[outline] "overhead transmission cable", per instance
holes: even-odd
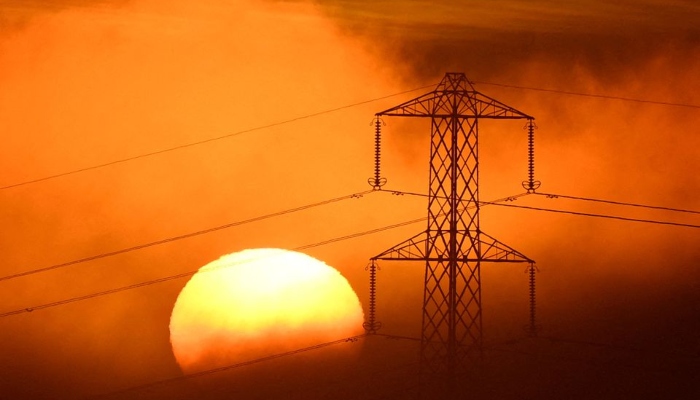
[[[106,393],[89,396],[87,399],[100,399],[150,389],[161,386],[165,386],[179,382],[228,371],[270,361],[281,358],[346,343],[354,343],[361,339],[366,340],[370,335],[363,334],[353,336],[281,353],[205,370],[194,373],[159,380]],[[592,346],[609,347],[614,349],[629,350],[644,352],[641,349],[604,343],[571,340],[548,337],[539,338],[552,341],[569,342]],[[513,353],[523,355],[538,355],[534,353],[511,349],[499,348],[493,345],[484,347],[485,351]],[[388,398],[391,394],[413,390],[424,383],[416,385],[404,386],[396,390],[392,390],[377,398]],[[407,340],[421,342],[421,338],[381,334],[375,334],[374,336],[397,340]],[[418,367],[420,363],[412,361],[399,367],[400,370]],[[588,361],[566,358],[567,361],[578,363],[591,363]],[[646,368],[638,365],[624,364],[620,366],[635,368]],[[666,371],[666,369],[648,369],[652,371]],[[372,374],[376,374],[380,371],[375,369]],[[396,368],[390,369],[395,372]]]
[[[117,293],[192,276],[199,271],[195,270],[167,276],[111,289],[56,301],[0,313],[0,318],[32,312],[38,310],[50,308],[86,300]],[[295,251],[299,251],[322,246],[341,241],[352,239],[385,231],[425,221],[428,217],[424,217],[415,219],[355,233],[300,246],[290,249]],[[235,264],[225,264],[202,272],[209,272],[219,269],[233,266]],[[153,242],[148,245],[153,245],[165,243],[175,240],[183,239],[185,234],[176,239]],[[90,259],[108,257],[116,254],[114,252],[97,255]],[[499,201],[505,201],[514,197],[508,197],[503,199],[494,200],[489,204],[498,204]],[[132,251],[146,247],[145,245],[131,247],[127,250]],[[76,260],[71,263],[85,262],[81,260]],[[210,229],[206,231],[199,231],[207,233],[214,231]],[[252,259],[241,262],[243,263],[252,261]],[[188,237],[195,236],[191,233]],[[63,264],[73,265],[68,263]]]
[[[28,313],[38,310],[56,307],[68,304],[91,299],[108,295],[175,280],[190,277],[199,271],[195,270],[158,278],[129,285],[102,291],[56,301],[0,313],[0,318],[21,314]],[[356,233],[326,240],[301,246],[291,249],[297,251],[308,249],[372,234],[424,221],[427,218],[422,218],[413,220]],[[218,269],[230,267],[235,264],[227,264],[208,270],[201,271],[204,272],[211,272]],[[252,261],[252,259],[237,263],[234,265]]]
[[[633,218],[613,215],[590,213],[563,210],[559,210],[539,207],[526,206],[511,204],[493,204],[499,206],[548,212],[590,217],[618,220],[630,222],[636,222],[663,225],[700,229],[700,225],[654,220],[635,218]],[[488,202],[480,202],[480,204],[492,204]]]
[[[647,99],[643,99],[619,96],[596,94],[561,90],[557,89],[538,88],[534,87],[505,84],[481,81],[471,81],[474,83],[509,88],[534,91],[561,94],[575,96],[595,98],[615,100],[651,104],[658,105],[679,107],[700,109],[700,105],[691,104],[685,103],[669,102]]]
[[[535,356],[540,359],[545,358],[584,365],[600,365],[602,364],[609,365],[610,360],[606,361],[599,361],[576,358],[569,356],[560,356],[552,354],[547,354],[540,352],[532,352],[524,350],[510,349],[495,347],[491,347],[484,349],[488,352],[502,352],[527,356]],[[646,365],[642,365],[629,363],[617,363],[612,364],[617,367],[640,370],[656,373],[661,372],[677,372],[683,367],[673,368],[669,368],[659,364],[655,367],[650,367]],[[567,342],[583,346],[609,347],[620,350],[635,351],[624,347],[591,342],[579,341],[572,341],[547,337],[537,338],[550,341]],[[698,358],[693,356],[685,358],[688,360],[695,360]]]
[[[107,394],[112,395],[150,388],[154,386],[171,383],[185,379],[221,372],[227,370],[257,363],[328,346],[357,339],[366,335],[358,336],[321,344],[285,353],[281,353],[258,359],[230,365],[193,374],[163,380]],[[190,276],[198,271],[187,272],[110,290],[50,303],[34,307],[17,310],[0,314],[0,318],[23,313],[30,312],[36,309],[48,308],[101,296]],[[503,201],[510,201],[529,194],[525,193],[520,195],[508,197],[494,201],[480,202],[481,205],[495,205],[544,211],[586,216],[619,219],[627,221],[642,222],[700,228],[700,226],[687,224],[680,224],[662,221],[636,219],[614,216],[585,213],[548,209],[536,207],[520,206],[509,204],[502,204]],[[300,250],[358,237],[423,221],[427,218],[421,218],[408,221],[323,241],[299,247],[295,250]],[[393,191],[387,191],[398,196],[404,194],[426,196],[418,193]],[[612,202],[614,204],[637,206],[644,206],[632,203]],[[579,198],[583,200],[592,200],[604,202],[609,201],[597,199]],[[690,210],[671,209],[671,210],[685,212]],[[100,395],[91,398],[100,398],[107,395]],[[651,208],[659,208],[655,206],[645,206]],[[413,339],[411,338],[396,337],[404,339]],[[565,196],[573,198],[575,196]]]
[[[428,88],[432,88],[436,84],[431,84],[404,91],[338,107],[304,115],[281,121],[238,131],[224,135],[153,151],[81,168],[8,185],[0,186],[0,190],[8,189],[54,179],[66,176],[110,166],[140,159],[187,148],[233,137],[252,132],[287,124],[354,107],[401,95]],[[576,96],[609,99],[642,103],[700,109],[700,105],[659,101],[654,100],[588,93],[513,85],[481,81],[473,81],[473,83],[503,87]]]
[[[635,218],[613,215],[579,212],[575,211],[561,210],[538,207],[510,204],[506,204],[502,201],[494,202],[479,202],[480,205],[494,205],[506,207],[525,209],[548,212],[609,219],[619,220],[631,222],[636,222],[692,228],[700,228],[700,225],[674,222]],[[555,196],[574,199],[600,202],[626,206],[639,207],[689,213],[700,213],[696,211],[665,207],[620,202],[580,197],[548,194],[548,196]],[[384,191],[396,195],[406,195],[424,197],[430,196],[423,193],[396,191]],[[524,195],[534,194],[532,193],[526,193],[521,195],[505,198],[505,201],[513,201]]]
[[[223,135],[206,139],[191,142],[175,146],[136,155],[86,167],[55,174],[30,180],[7,185],[0,187],[0,190],[18,187],[75,174],[114,165],[162,154],[200,145],[233,137],[248,133],[267,129],[319,116],[362,105],[397,96],[434,86],[435,85],[427,85],[416,88],[375,98],[354,103],[304,115],[281,121],[246,129]]]
[[[278,359],[325,348],[340,345],[344,343],[354,343],[360,340],[366,340],[372,335],[362,334],[353,336],[298,349],[232,364],[219,367],[150,382],[143,384],[105,393],[98,394],[87,397],[86,399],[104,399],[112,397],[141,391],[169,385],[188,380],[241,368]],[[382,365],[371,369],[371,376],[386,375],[386,371],[393,373],[409,369],[417,369],[419,365],[418,360],[412,360],[407,363],[403,362],[398,367]],[[335,382],[326,383],[327,386],[333,386],[341,384],[347,384],[348,381],[357,381],[352,377],[345,377]],[[305,389],[293,391],[296,394],[307,392],[316,389],[315,384],[314,386]]]
[[[546,196],[547,198],[554,199],[559,198],[585,201],[602,203],[625,206],[644,208],[668,211],[687,213],[696,214],[700,214],[700,211],[691,210],[658,206],[640,204],[608,200],[575,196],[564,195],[560,194],[544,193],[536,192],[532,194],[543,196]]]
[[[293,355],[323,348],[343,343],[354,342],[366,336],[366,334],[359,335],[319,344],[307,347],[250,360],[223,366],[165,379],[127,388],[113,392],[91,396],[87,399],[96,399],[134,392],[159,386],[222,372],[230,370]]]
[[[11,311],[0,313],[0,318],[63,305],[125,291],[183,278],[194,275],[197,271],[190,271],[168,276],[108,290],[89,294]],[[524,193],[520,195],[507,197],[493,201],[480,202],[480,205],[492,205],[549,212],[626,221],[694,228],[699,229],[700,225],[689,224],[632,218],[610,215],[587,213],[508,204],[504,203],[530,194]],[[420,218],[333,238],[314,243],[301,246],[291,249],[298,251],[321,246],[341,241],[347,240],[425,221],[426,217]],[[213,231],[211,230],[201,231],[148,244],[152,246]],[[379,191],[396,195],[410,195],[426,197],[426,194],[408,192],[392,191]],[[90,259],[94,259],[112,256],[115,252],[97,255]],[[142,245],[123,250],[134,251],[148,246]],[[271,215],[260,217],[254,220],[260,220]],[[81,259],[70,263],[85,262]]]
[[[358,198],[374,191],[371,190],[366,190],[366,191],[350,194],[322,201],[251,218],[225,224],[210,228],[146,243],[112,251],[57,264],[0,277],[0,281],[4,281],[48,271],[109,257],[131,252],[155,246],[198,236],[242,225],[309,209],[354,198]]]

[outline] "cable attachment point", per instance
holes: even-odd
[[[533,119],[530,118],[524,128],[528,130],[528,180],[522,182],[523,188],[527,190],[528,193],[533,193],[541,186],[541,182],[534,179],[534,131],[537,127]]]
[[[369,270],[370,274],[369,283],[369,308],[368,319],[363,323],[363,327],[368,334],[374,334],[381,328],[382,324],[376,320],[376,273],[378,269],[378,266],[375,260],[370,260],[370,262],[364,270]]]
[[[375,190],[381,190],[381,187],[387,183],[387,179],[380,176],[381,158],[381,126],[386,125],[382,119],[377,115],[373,120],[370,125],[374,125],[375,129],[375,154],[374,177],[368,179],[368,183]]]

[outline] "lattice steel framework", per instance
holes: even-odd
[[[519,252],[481,231],[479,216],[479,189],[478,128],[480,119],[526,119],[530,124],[534,118],[528,115],[476,91],[463,73],[447,73],[435,90],[376,114],[377,122],[383,116],[425,117],[431,119],[431,139],[427,230],[371,258],[372,264],[377,260],[405,260],[426,262],[423,307],[421,361],[424,368],[431,372],[453,374],[462,370],[481,354],[482,334],[481,262],[526,262],[533,265],[533,261]],[[533,189],[533,180],[531,176],[528,190]],[[384,184],[377,181],[374,189],[378,189]]]

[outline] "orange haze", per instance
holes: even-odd
[[[579,2],[470,2],[194,0],[10,1],[0,3],[0,202],[2,277],[184,234],[369,189],[366,181],[373,171],[373,133],[370,124],[373,114],[432,89],[426,89],[371,102],[367,101],[438,82],[446,71],[463,71],[483,93],[536,117],[536,178],[542,181],[541,191],[700,210],[700,134],[700,36],[698,7],[685,1]],[[481,213],[482,230],[538,261],[538,313],[544,336],[629,346],[676,354],[698,354],[700,262],[699,229],[652,225],[488,206]],[[174,280],[0,319],[0,393],[11,398],[74,398],[181,376],[170,348],[168,322],[172,308],[187,279]],[[425,198],[375,193],[125,254],[0,282],[0,312],[13,311],[191,271],[225,254],[256,247],[294,248],[425,216]],[[520,182],[526,178],[526,134],[520,122],[485,122],[480,125],[481,199],[488,200],[522,193]],[[483,269],[484,333],[487,343],[521,338],[527,319],[527,287],[522,265],[491,265]],[[390,190],[427,191],[428,123],[415,119],[386,118],[383,140],[383,172]],[[412,337],[420,335],[423,265],[386,262],[379,273],[377,309],[383,332]],[[420,223],[357,238],[308,248],[304,252],[337,268],[358,294],[367,315],[367,259],[424,229]],[[698,214],[677,214],[531,196],[512,203],[700,225]],[[571,382],[554,373],[546,379],[554,387],[578,389],[600,380],[591,370],[551,363],[549,371],[571,371]],[[696,105],[687,108],[495,86],[488,83],[551,89]],[[391,345],[382,344],[371,356],[371,367],[388,366]],[[136,159],[30,184],[16,184],[132,157]],[[667,360],[673,374],[685,382],[693,361]],[[597,369],[611,381],[623,379],[613,367]],[[337,399],[344,380],[328,372]],[[493,387],[522,387],[522,379]],[[348,365],[349,374],[359,374],[365,368]],[[170,393],[162,398],[186,398],[189,394]],[[533,397],[542,395],[538,387],[528,387]],[[538,364],[517,371],[540,371]],[[177,150],[139,157],[180,146]]]

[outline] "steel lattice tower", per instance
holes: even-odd
[[[481,231],[480,226],[478,131],[479,119],[526,119],[531,136],[534,118],[494,99],[477,92],[463,73],[447,73],[435,90],[377,114],[377,142],[379,142],[379,119],[383,116],[420,117],[431,119],[431,139],[427,230],[371,258],[373,273],[376,260],[425,261],[424,295],[422,319],[421,364],[424,370],[434,373],[452,375],[462,371],[481,355],[482,331],[481,264],[485,262],[527,262],[532,269],[535,262],[519,252]],[[531,152],[530,177],[523,185],[530,193],[540,185],[534,181]],[[370,183],[379,190],[385,181],[379,175],[377,167],[374,179],[370,178]],[[369,332],[376,331],[379,325],[371,314],[371,320],[364,325]],[[377,166],[380,161],[377,147]]]

